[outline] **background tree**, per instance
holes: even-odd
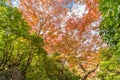
[[[120,1],[118,0],[112,0],[108,1],[102,0],[100,2],[100,9],[102,13],[102,20],[100,26],[100,33],[104,41],[108,44],[108,48],[102,50],[101,52],[101,56],[102,62],[100,67],[99,76],[101,79],[106,80],[119,80],[120,78],[120,74],[119,76],[120,70],[120,60],[119,62],[120,53],[119,55],[120,51],[119,49],[120,45],[119,47],[120,41],[120,31],[119,29],[120,25],[119,20],[120,22]]]
[[[45,50],[43,48],[43,43],[42,38],[39,37],[34,35],[35,34],[29,34],[29,28],[27,24],[22,17],[21,12],[20,14],[18,10],[16,9],[18,8],[13,8],[8,6],[5,2],[1,2],[0,5],[0,23],[1,21],[0,27],[1,25],[0,32],[0,54],[1,52],[0,57],[1,57],[0,64],[0,69],[1,71],[10,70],[15,68],[16,69],[20,69],[20,71],[24,78],[25,78],[28,71],[29,65],[31,65],[32,60],[34,56],[34,54],[38,54],[42,53],[45,54]]]

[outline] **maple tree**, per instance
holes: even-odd
[[[83,56],[83,61],[89,62],[94,61],[92,62],[96,61],[91,59],[95,58],[95,56],[96,54],[91,55],[93,56],[88,56],[92,53],[96,53],[96,49],[95,51],[93,48],[93,47],[97,49],[97,47],[101,45],[101,42],[100,37],[96,32],[92,33],[92,31],[97,30],[99,29],[96,26],[93,28],[89,26],[93,26],[91,24],[99,19],[100,13],[98,9],[99,1],[100,0],[84,0],[80,2],[79,0],[66,0],[67,1],[61,0],[56,1],[52,0],[48,1],[44,0],[24,0],[20,0],[19,7],[18,7],[21,12],[22,12],[23,16],[27,22],[31,27],[31,28],[30,32],[34,32],[37,33],[38,36],[42,36],[44,39],[45,44],[45,48],[49,53],[58,52],[59,52],[66,55],[66,57],[68,56],[72,56],[74,53],[74,57],[80,54]],[[86,9],[87,13],[84,13],[82,17],[83,18],[76,16],[73,12],[72,17],[71,17],[66,20],[67,13],[69,12],[68,5],[72,3],[72,1],[73,1],[77,4],[83,3],[86,5]],[[99,58],[97,62],[98,64],[99,62]],[[91,42],[90,42],[87,40],[91,40]],[[88,41],[88,43],[84,43],[87,42]],[[87,64],[86,68],[88,66]],[[90,54],[87,53],[89,52]]]
[[[73,69],[74,68],[78,67],[76,68],[79,69],[81,76],[83,76],[87,71],[88,69],[88,71],[93,69],[93,67],[95,67],[98,63],[99,65],[100,60],[99,55],[97,52],[97,51],[100,47],[102,44],[100,37],[100,36],[95,34],[94,36],[89,30],[89,34],[88,32],[84,32],[84,35],[82,36],[79,35],[79,32],[76,32],[76,28],[75,30],[67,31],[65,35],[63,35],[62,40],[53,47],[56,52],[59,52],[64,54],[65,55],[61,55],[60,58],[64,59],[64,63],[66,63],[66,65]],[[92,30],[91,28],[90,30]],[[90,40],[92,41],[89,41]]]

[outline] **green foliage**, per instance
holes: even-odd
[[[15,8],[10,7],[5,3],[1,3],[0,6],[0,44],[2,45],[0,45],[1,65],[1,69],[5,67],[7,67],[16,61],[20,59],[20,55],[22,57],[23,54],[26,54],[26,50],[28,47],[27,43],[28,44],[26,37],[28,36],[28,34],[27,36],[29,28],[28,27],[27,22],[26,24],[23,18],[22,20],[21,13]]]
[[[46,55],[46,51],[43,48],[43,39],[34,34],[30,34],[29,31],[30,30],[29,27],[22,17],[21,13],[16,9],[18,8],[9,7],[5,2],[1,2],[0,5],[0,70],[3,71],[7,69],[8,70],[13,68],[17,68],[20,69],[21,72],[24,71],[25,78],[26,74],[30,73],[29,69],[29,65],[31,65],[32,61],[32,59],[36,56],[38,56],[38,54],[42,54]]]
[[[28,79],[31,80],[43,80],[41,79],[46,80],[62,80],[60,79],[65,80],[79,80],[80,78],[80,76],[79,75],[75,75],[75,73],[69,70],[68,69],[68,68],[63,67],[62,63],[60,61],[56,60],[55,61],[55,57],[58,57],[56,56],[58,55],[54,54],[50,56],[43,57],[43,55],[38,56],[34,57],[33,63],[30,67],[32,68],[30,68],[31,72],[30,70],[31,73],[28,74]],[[30,74],[32,75],[29,75]]]
[[[120,51],[120,0],[101,0],[100,3],[100,9],[102,12],[102,21],[100,25],[100,33],[103,39],[107,44],[108,42],[109,48],[105,49],[101,51],[101,57],[102,61],[100,66],[99,77],[100,78],[103,80],[119,80],[120,78],[120,53],[119,55]]]
[[[120,57],[119,59],[120,55],[119,52],[120,54],[120,52],[116,51],[118,50],[113,49],[113,47],[111,48],[105,49],[101,51],[101,57],[102,61],[100,66],[100,70],[98,74],[99,74],[98,77],[105,80],[119,80],[120,78],[120,74],[119,76],[120,72]]]
[[[120,28],[119,30],[120,26],[120,0],[101,0],[100,3],[100,9],[102,12],[103,18],[102,16],[102,21],[100,25],[100,31],[101,29],[100,33],[105,41],[110,45],[114,46],[114,45],[118,44],[118,43],[120,40]]]

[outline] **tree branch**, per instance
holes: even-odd
[[[85,68],[84,68],[82,64],[79,63],[79,65],[84,72],[87,72]]]
[[[94,69],[87,72],[82,78],[82,80],[86,80],[89,74],[90,74],[96,71],[99,65],[98,63]]]

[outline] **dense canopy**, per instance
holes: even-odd
[[[120,0],[0,0],[0,80],[119,80],[120,78],[120,48],[119,50],[120,44],[120,29],[119,31],[120,23]]]

